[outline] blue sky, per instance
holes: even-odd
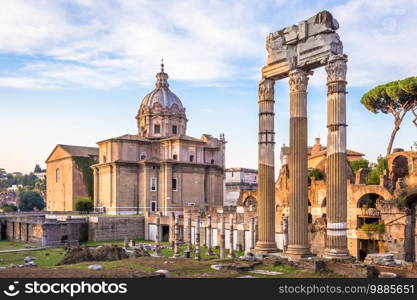
[[[181,1],[43,0],[2,0],[0,25],[0,166],[9,171],[31,171],[36,163],[42,164],[57,143],[91,146],[103,139],[137,131],[134,118],[144,95],[153,89],[161,57],[164,58],[171,88],[180,98],[187,110],[189,135],[198,137],[205,132],[216,136],[223,132],[228,140],[226,162],[228,167],[257,167],[257,85],[266,56],[265,38],[267,34],[307,18],[324,9],[328,10],[338,19],[340,26],[339,33],[348,57],[348,148],[365,153],[369,160],[374,161],[379,154],[384,154],[392,126],[392,117],[380,114],[375,115],[365,110],[359,102],[361,95],[374,85],[410,76],[416,76],[417,22],[417,0],[378,1],[370,0],[326,1],[271,0],[263,1]],[[309,143],[317,136],[326,142],[326,91],[324,70],[317,70],[310,80],[308,104],[309,118]],[[276,159],[278,163],[280,144],[288,142],[289,102],[287,79],[276,83]],[[394,146],[408,149],[417,138],[417,132],[410,115],[404,121]]]

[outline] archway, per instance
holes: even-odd
[[[378,202],[384,199],[384,197],[376,193],[365,193],[358,199],[357,203],[357,207],[362,209],[362,213],[357,215],[357,229],[365,231],[369,230],[372,228],[378,228],[381,221],[380,211],[377,208]],[[368,254],[373,253],[379,253],[380,250],[378,241],[373,239],[361,238],[357,240],[358,256],[359,260],[364,260]]]
[[[408,158],[402,155],[398,155],[393,161],[392,166],[392,175],[393,173],[392,180],[393,186],[395,189],[398,179],[408,176],[409,172],[408,167]]]
[[[408,262],[415,262],[416,258],[416,229],[415,231],[416,223],[416,212],[417,198],[417,194],[412,194],[406,198],[406,220],[404,236],[404,249],[405,255],[404,259]]]
[[[367,193],[363,195],[358,199],[357,206],[359,208],[376,208],[376,205],[379,200],[384,199],[381,195],[374,193]]]

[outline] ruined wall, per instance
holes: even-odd
[[[144,216],[124,217],[118,217],[114,216],[108,217],[102,216],[104,217],[89,217],[89,225],[88,240],[96,241],[117,240],[126,238],[133,239],[145,239],[144,222]]]
[[[32,243],[37,243],[43,246],[57,245],[61,245],[68,242],[78,244],[79,241],[87,241],[88,225],[85,220],[69,220],[61,221],[54,219],[46,219],[43,217],[38,217],[32,216],[30,217],[16,217],[6,218],[4,222],[5,230],[5,238],[8,240],[13,240]]]
[[[51,223],[45,222],[47,223],[42,224],[42,231],[41,242],[42,246],[61,245],[67,243],[72,245],[87,241],[88,235],[88,224],[85,222],[55,222]]]

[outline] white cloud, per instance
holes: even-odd
[[[380,1],[364,0],[352,0],[345,4],[335,7],[333,11],[341,26],[339,33],[344,44],[345,51],[349,56],[348,71],[348,80],[350,85],[359,86],[373,85],[416,75],[417,61],[414,57],[417,46],[417,14],[417,0]]]
[[[109,1],[68,1],[66,9],[57,5],[55,1],[41,1],[40,5],[34,1],[5,0],[4,6],[11,12],[6,18],[0,18],[0,51],[4,53],[20,53],[33,55],[35,60],[37,56],[47,57],[53,60],[50,64],[49,71],[45,72],[46,65],[36,73],[36,68],[31,68],[34,76],[49,77],[54,87],[58,81],[67,79],[70,83],[75,80],[69,76],[81,73],[81,78],[92,76],[92,80],[83,80],[83,83],[92,87],[108,86],[106,77],[102,85],[96,81],[101,79],[98,73],[102,73],[104,77],[118,75],[114,83],[121,84],[132,81],[149,83],[153,79],[161,57],[166,60],[166,69],[174,79],[205,83],[229,78],[239,70],[230,60],[256,56],[263,47],[263,37],[259,33],[260,28],[254,20],[254,9],[250,9],[250,1],[246,3],[234,3],[195,1],[123,1],[116,5]],[[57,62],[64,62],[70,70],[59,70],[53,73],[52,68],[57,66]],[[68,66],[72,63],[84,67]],[[22,77],[28,75],[22,69]],[[254,43],[258,38],[261,42]]]
[[[75,85],[96,88],[111,88],[133,82],[145,84],[152,84],[161,56],[165,59],[167,72],[175,79],[206,86],[223,86],[225,81],[240,79],[258,80],[261,67],[265,60],[265,37],[268,32],[277,30],[294,23],[323,9],[330,9],[341,25],[339,32],[349,58],[349,68],[348,79],[351,86],[371,85],[416,74],[417,62],[414,58],[417,45],[417,16],[417,0],[380,1],[364,0],[350,0],[341,5],[326,1],[310,2],[279,0],[272,0],[260,3],[254,0],[238,1],[164,1],[126,0],[121,2],[90,0],[63,1],[43,0],[2,0],[2,9],[0,13],[0,53],[25,55],[31,59],[30,65],[8,73],[2,70],[0,77],[4,85],[34,87],[57,88]],[[311,85],[323,84],[325,80],[324,73],[320,70],[311,79]]]

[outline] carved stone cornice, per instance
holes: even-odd
[[[346,84],[347,60],[347,55],[343,54],[339,54],[341,55],[337,55],[331,56],[325,68],[327,73],[327,83],[340,82],[344,82],[342,83]]]
[[[290,93],[293,93],[306,92],[308,83],[308,73],[304,71],[299,69],[292,70],[294,71],[289,72],[289,79]]]
[[[274,99],[274,88],[275,80],[269,79],[262,79],[259,84],[258,95],[259,93],[259,101],[271,100],[272,102]]]

